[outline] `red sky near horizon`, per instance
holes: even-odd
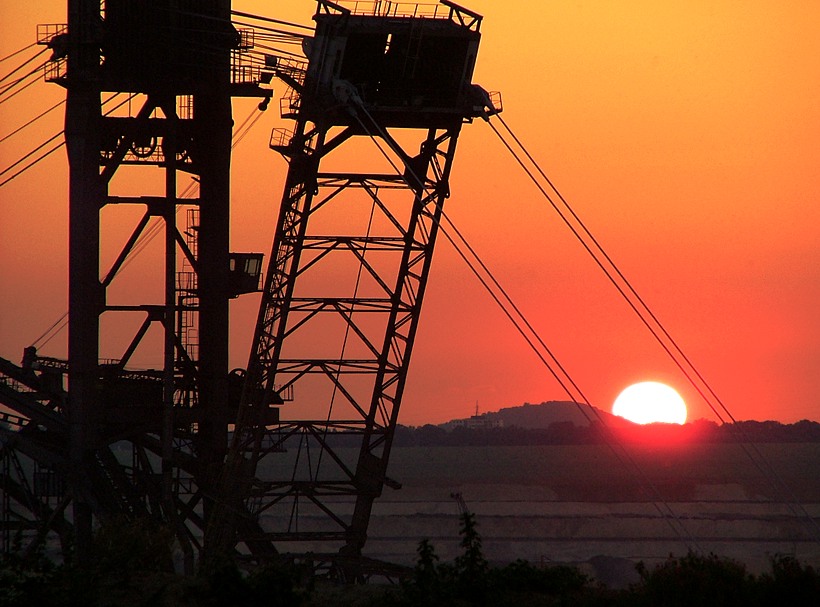
[[[532,3],[527,1],[464,0],[463,4],[483,15],[482,40],[474,82],[502,93],[507,121],[737,419],[820,420],[820,237],[820,187],[817,148],[820,125],[819,3],[812,0],[739,2],[726,0],[667,3],[645,0]],[[608,411],[620,390],[637,381],[658,380],[674,386],[687,400],[690,419],[715,418],[506,153],[487,125],[480,121],[463,127],[446,211],[489,266],[593,404]],[[484,410],[567,398],[443,238],[439,241],[399,422],[409,424],[436,423]],[[67,188],[65,152],[60,151],[0,189],[0,356],[14,360],[67,310]],[[275,102],[233,154],[232,249],[269,252],[286,163],[267,147],[271,128],[284,126]],[[36,24],[65,22],[65,0],[0,4],[0,58],[35,41]],[[0,107],[0,138],[63,98],[63,88],[39,82]],[[63,127],[59,110],[0,145],[1,170]],[[232,366],[245,366],[258,300],[249,295],[232,304]],[[284,2],[234,0],[234,9],[309,24],[315,5],[311,0]],[[135,290],[150,280],[151,264],[138,262],[128,269],[128,282]],[[65,356],[65,330],[40,350],[46,355]],[[233,116],[238,125],[252,110],[250,102],[236,101]],[[131,225],[114,223],[103,244],[116,242]],[[16,57],[0,65],[2,76],[21,62]]]

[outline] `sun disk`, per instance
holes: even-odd
[[[684,400],[674,389],[667,385],[659,382],[648,381],[632,385],[622,391],[613,404],[612,413],[638,424],[659,423],[684,424],[687,417],[687,410]]]

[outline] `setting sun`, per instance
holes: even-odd
[[[612,413],[638,424],[663,423],[684,424],[687,417],[687,409],[684,400],[673,388],[662,383],[649,381],[632,385],[622,391],[613,404]]]

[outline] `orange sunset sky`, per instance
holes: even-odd
[[[820,165],[817,151],[820,138],[820,3],[813,0],[562,1],[464,0],[464,5],[484,15],[483,35],[474,82],[503,94],[504,117],[737,419],[820,420]],[[487,124],[478,121],[462,130],[446,209],[593,404],[608,411],[619,392],[634,381],[661,380],[675,387],[686,398],[690,419],[714,417],[508,155]],[[443,238],[436,253],[399,423],[417,425],[471,415],[477,401],[480,411],[567,398]],[[0,355],[13,360],[67,310],[67,163],[63,149],[0,189]],[[269,252],[286,164],[267,144],[271,128],[284,126],[275,101],[233,155],[232,249]],[[1,3],[0,57],[34,42],[37,23],[65,23],[65,0]],[[0,138],[63,98],[63,88],[40,82],[0,106]],[[0,145],[0,170],[63,128],[59,110]],[[232,304],[232,366],[245,366],[258,298],[249,295]],[[233,9],[309,24],[316,3],[234,0]],[[148,281],[153,270],[147,262],[134,264],[123,275],[133,289]],[[45,355],[66,355],[65,330],[40,350]],[[104,254],[112,251],[127,222],[103,236]],[[253,103],[236,101],[233,116],[238,124],[252,111]],[[0,64],[2,76],[30,55],[31,51]],[[159,360],[139,360],[147,368]]]

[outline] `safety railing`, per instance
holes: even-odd
[[[293,89],[289,89],[286,95],[280,98],[280,116],[284,119],[294,119],[297,117],[301,104],[301,95]]]
[[[397,2],[374,0],[361,1],[357,0],[344,0],[335,3],[356,15],[366,15],[386,17],[414,17],[437,18],[449,18],[449,8],[439,4],[433,4],[406,2]]]
[[[405,18],[447,19],[467,28],[478,31],[481,21],[481,16],[454,3],[443,0],[438,4],[427,3],[397,2],[378,0],[342,0],[337,2],[331,2],[325,3],[332,7],[336,7],[355,15],[384,17]]]
[[[60,35],[67,34],[68,30],[67,24],[37,24],[37,44],[42,45],[47,45],[51,43],[53,39]]]

